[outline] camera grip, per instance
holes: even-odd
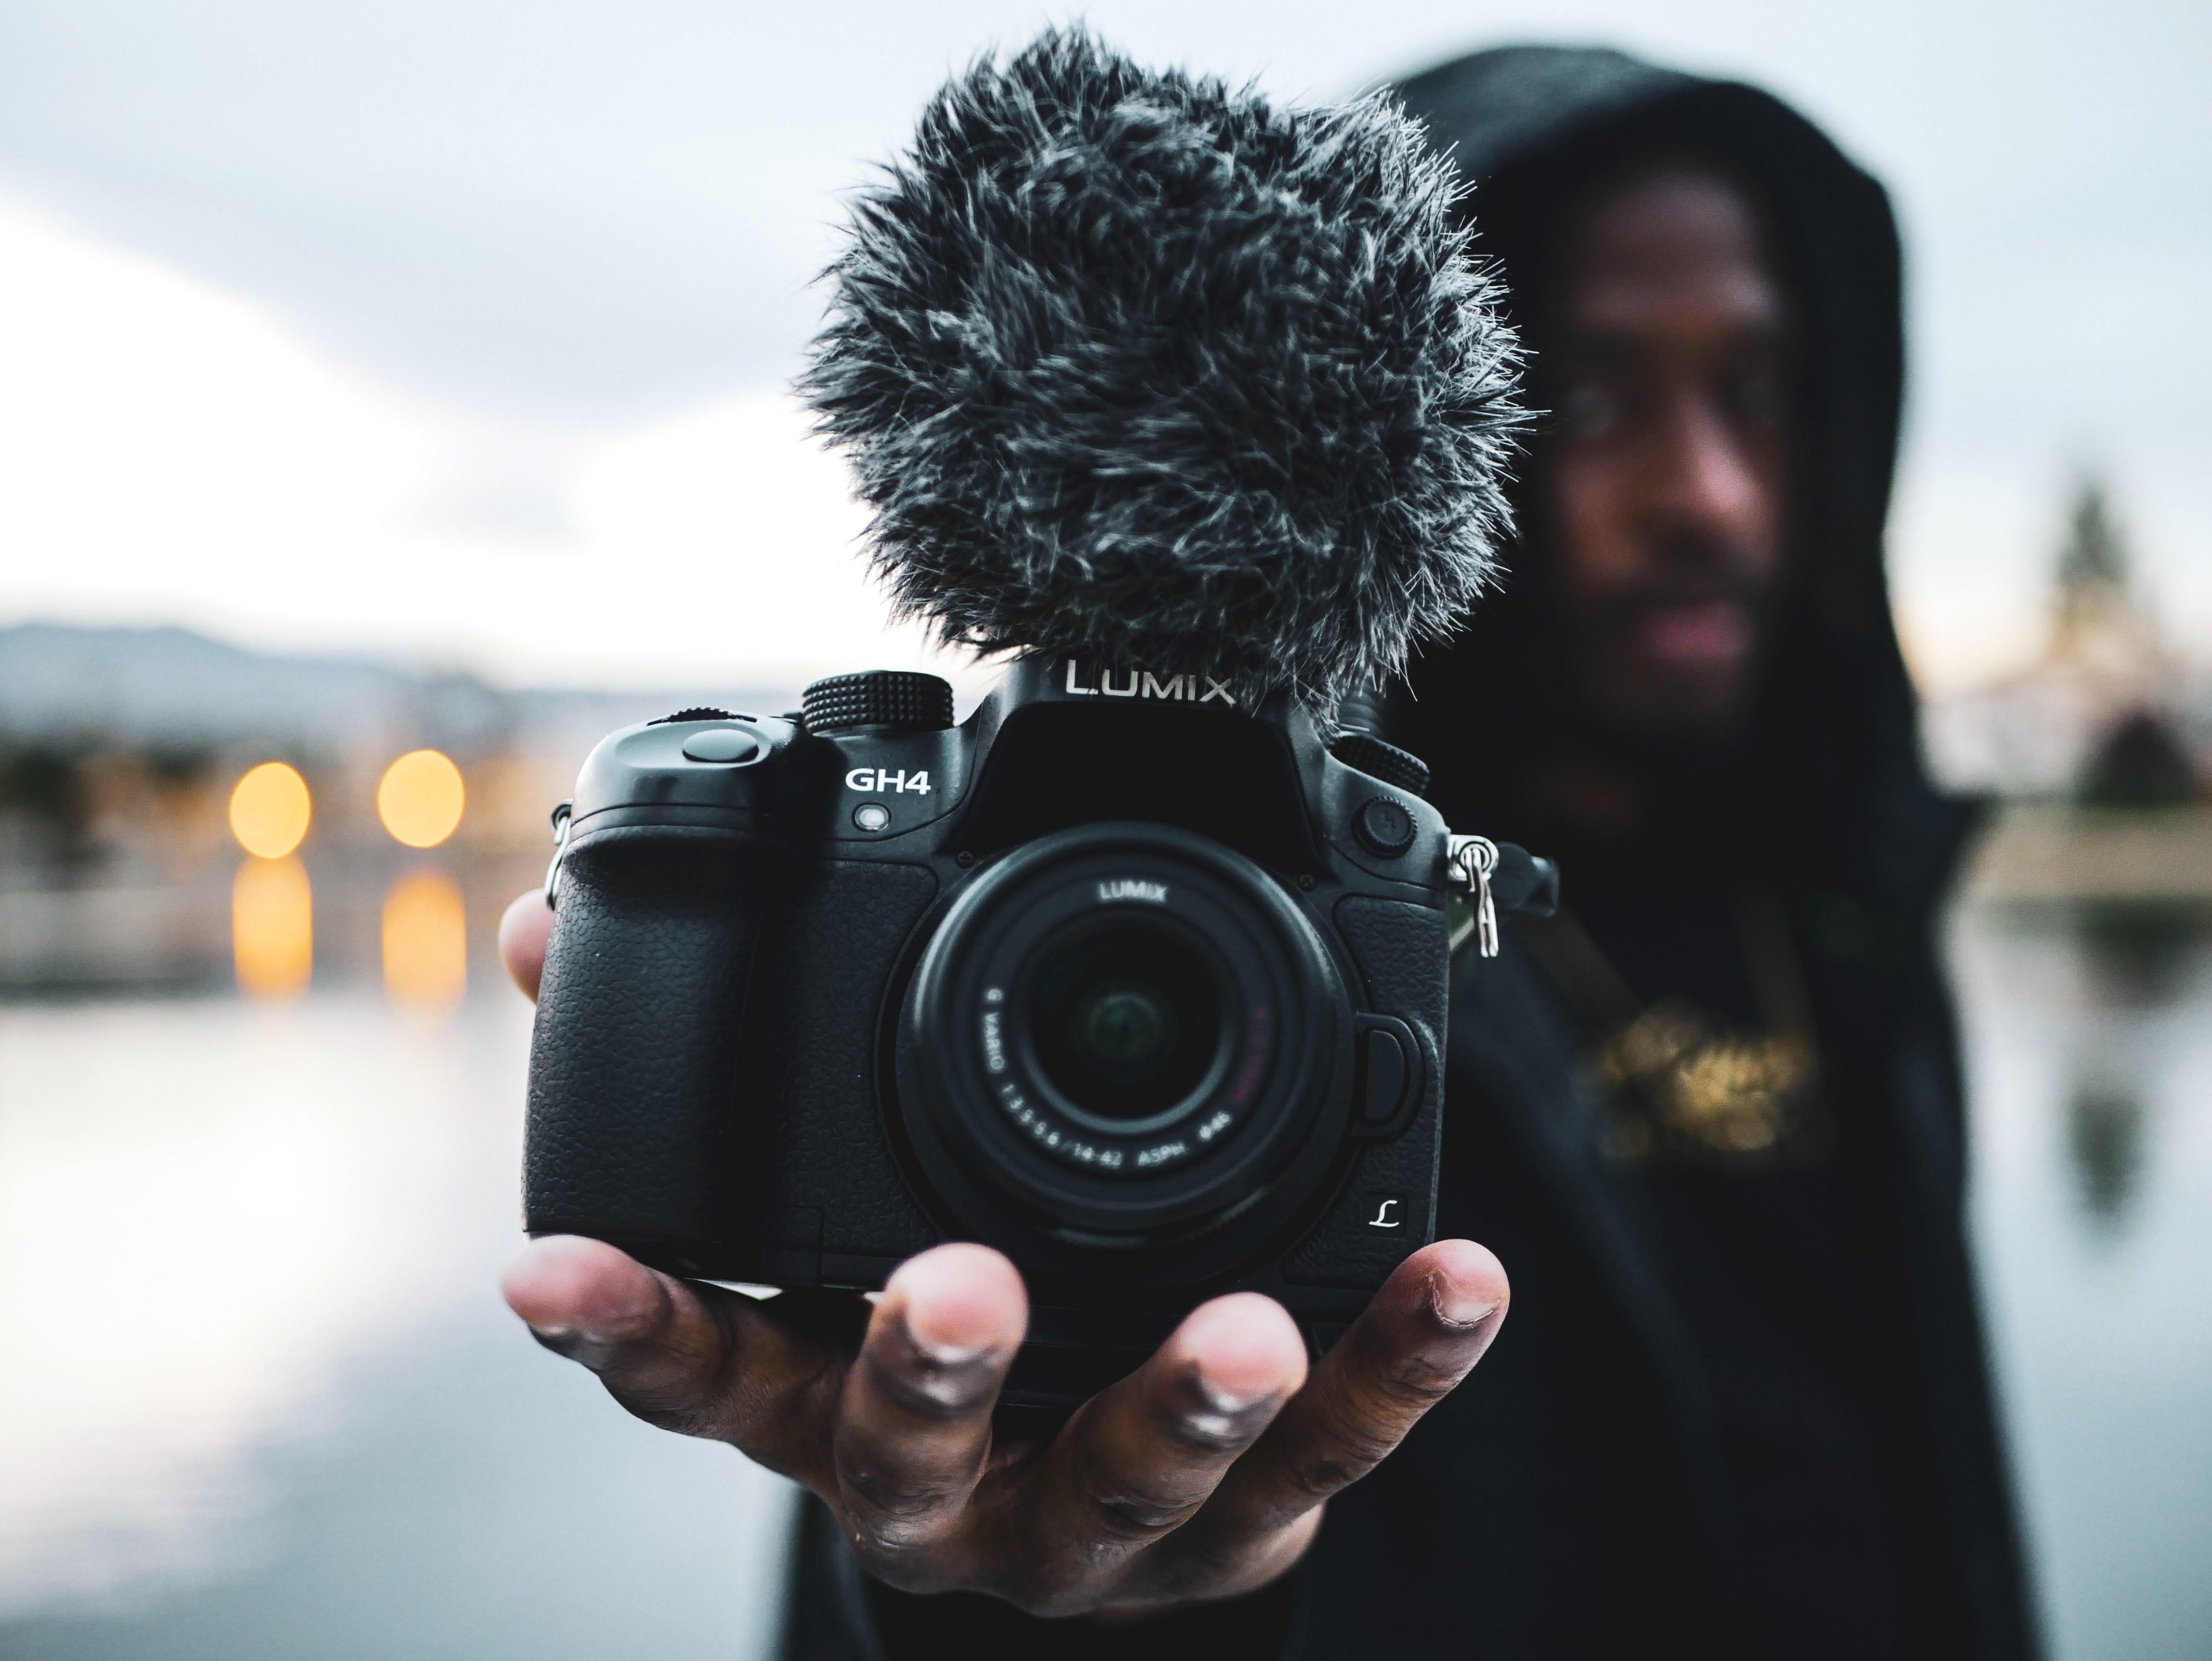
[[[680,1274],[728,1273],[732,1264],[737,1056],[749,975],[761,924],[769,843],[762,837],[696,824],[613,826],[570,847],[537,1011],[529,1074],[524,1176],[525,1226],[530,1233],[578,1232],[614,1243],[645,1262]]]

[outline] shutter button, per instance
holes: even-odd
[[[737,764],[755,760],[762,749],[758,739],[748,731],[736,727],[719,727],[693,733],[685,739],[682,752],[686,758],[697,762]]]

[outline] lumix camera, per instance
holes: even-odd
[[[1240,691],[1200,672],[1099,666],[1044,654],[1023,659],[960,726],[942,679],[895,671],[841,676],[807,689],[802,715],[778,719],[699,709],[614,733],[590,755],[564,816],[548,896],[556,905],[532,1054],[526,1182],[528,1229],[594,1235],[672,1273],[791,1288],[877,1288],[901,1260],[943,1239],[979,1239],[1007,1252],[1029,1280],[1035,1317],[1009,1400],[1068,1401],[1129,1366],[1200,1299],[1236,1287],[1273,1295],[1323,1344],[1406,1255],[1432,1238],[1453,914],[1549,906],[1556,875],[1519,849],[1447,834],[1417,759],[1356,732],[1328,746],[1311,719],[1283,697],[1249,708]]]

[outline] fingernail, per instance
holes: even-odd
[[[987,1354],[988,1347],[978,1345],[963,1345],[927,1338],[916,1327],[910,1307],[902,1314],[902,1325],[907,1342],[917,1357],[932,1366],[950,1369],[968,1366]]]
[[[864,1362],[884,1387],[917,1409],[926,1402],[937,1410],[948,1413],[967,1413],[995,1391],[998,1381],[994,1354],[989,1347],[944,1342],[927,1338],[917,1330],[909,1311],[902,1315],[897,1332],[907,1354],[899,1359],[870,1349]]]
[[[1206,1407],[1213,1413],[1228,1415],[1238,1415],[1268,1399],[1273,1392],[1263,1389],[1255,1392],[1234,1392],[1201,1373],[1196,1378],[1197,1390]]]
[[[1267,1417],[1274,1403],[1274,1392],[1264,1390],[1256,1392],[1230,1390],[1200,1372],[1190,1379],[1194,1402],[1187,1407],[1181,1418],[1181,1433],[1198,1445],[1212,1449],[1233,1448],[1249,1441],[1257,1430],[1255,1422]]]
[[[617,1336],[580,1325],[554,1325],[540,1326],[533,1323],[530,1325],[533,1335],[544,1341],[572,1345],[590,1345],[603,1348],[612,1348],[622,1341]]]
[[[1493,1298],[1486,1299],[1455,1287],[1448,1276],[1438,1275],[1430,1278],[1430,1299],[1433,1311],[1440,1323],[1455,1327],[1468,1327],[1478,1325],[1495,1313],[1503,1301]]]
[[[580,1327],[559,1325],[545,1326],[526,1323],[533,1339],[548,1350],[596,1372],[603,1371],[618,1350],[617,1343]]]

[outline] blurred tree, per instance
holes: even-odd
[[[2154,712],[2139,709],[2124,715],[2108,731],[2092,752],[2081,776],[2077,797],[2086,805],[2107,807],[2154,808],[2184,805],[2196,799],[2199,788],[2191,758],[2172,725]]]
[[[91,803],[77,751],[45,744],[35,743],[0,751],[0,814],[17,820],[33,855],[68,872],[88,864],[94,855],[91,837]]]
[[[2062,606],[2070,599],[2098,591],[2124,590],[2128,584],[2130,563],[2124,543],[2111,513],[2108,495],[2101,482],[2091,478],[2080,486],[2070,516],[2069,539],[2060,551],[2057,576]]]
[[[214,750],[204,745],[155,744],[147,748],[143,758],[146,771],[159,786],[167,788],[189,788],[204,784],[213,771],[216,758]]]
[[[2067,535],[2057,556],[2054,581],[2051,656],[2124,678],[2142,671],[2146,648],[2155,657],[2154,632],[2130,593],[2131,558],[2103,482],[2092,478],[2080,484],[2069,516]]]

